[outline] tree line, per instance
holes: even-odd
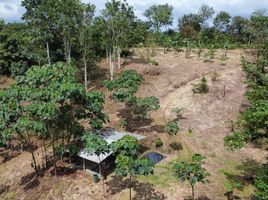
[[[128,4],[127,1],[111,0],[106,3],[104,8],[98,16],[95,15],[96,7],[92,4],[85,4],[78,0],[55,1],[51,0],[43,1],[23,0],[22,5],[26,11],[22,17],[23,22],[19,23],[6,23],[0,20],[0,73],[14,76],[24,74],[31,66],[38,65],[51,64],[60,61],[74,64],[84,71],[84,81],[86,86],[92,75],[98,59],[106,56],[110,71],[110,78],[113,79],[115,69],[121,67],[121,56],[127,55],[130,47],[155,46],[177,49],[181,47],[189,46],[201,48],[207,48],[212,46],[216,48],[230,47],[241,47],[251,43],[258,37],[254,33],[254,26],[251,18],[247,18],[239,16],[232,16],[226,11],[215,12],[214,8],[207,5],[202,5],[197,13],[185,14],[178,19],[174,19],[173,14],[174,8],[169,4],[154,5],[145,10],[144,14],[146,20],[140,20],[135,15],[133,7]],[[251,15],[264,16],[265,12],[260,10],[255,12]],[[170,28],[174,20],[178,21],[178,28]]]

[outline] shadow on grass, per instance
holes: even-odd
[[[133,200],[165,200],[166,198],[167,197],[163,194],[155,190],[152,185],[148,183],[144,183],[133,180],[131,184],[132,186],[132,191],[133,189],[136,193],[134,197],[133,196]],[[109,186],[109,190],[112,195],[116,194],[122,191],[123,190],[127,189],[131,186],[130,185],[129,179],[124,179],[118,176],[113,176],[111,180],[105,183]]]
[[[243,191],[245,187],[249,185],[254,184],[254,182],[258,173],[261,171],[263,165],[253,160],[248,159],[248,160],[245,161],[240,165],[236,167],[236,170],[240,171],[240,173],[229,172],[228,170],[223,170],[222,172],[225,176],[228,181],[228,184],[231,190],[236,189],[242,191]],[[234,196],[233,199],[242,199],[238,196]],[[227,192],[225,195],[227,198],[227,200],[230,192]],[[255,200],[254,196],[250,196],[249,198],[253,200],[254,198]]]
[[[199,196],[201,197],[196,197],[195,200],[212,200],[206,196]],[[188,196],[190,197],[187,197],[183,200],[192,200],[192,197]]]

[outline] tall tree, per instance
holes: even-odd
[[[211,18],[212,18],[212,17],[215,13],[215,12],[214,8],[207,5],[203,4],[198,11],[198,16],[200,17],[201,23],[201,27],[204,28],[205,28],[207,20]]]
[[[135,18],[133,8],[130,6],[124,1],[123,2],[115,0],[111,0],[113,1],[105,3],[105,8],[102,12],[102,17],[104,28],[106,31],[104,35],[105,39],[106,46],[109,56],[109,63],[111,80],[113,80],[114,68],[114,60],[117,56],[118,68],[120,68],[121,64],[120,55],[121,57],[121,48],[127,45],[128,41],[126,41],[127,36],[130,31]]]
[[[90,4],[82,4],[80,10],[81,8],[80,13],[78,17],[78,27],[79,25],[78,31],[79,41],[81,48],[82,59],[84,64],[84,79],[85,89],[87,93],[88,81],[88,62],[90,62],[90,59],[88,59],[92,57],[88,54],[92,53],[91,46],[93,38],[92,37],[92,23],[94,14],[95,6]]]
[[[215,18],[214,17],[213,23],[216,28],[221,31],[227,32],[230,24],[229,25],[231,18],[231,17],[229,13],[224,11],[220,11],[222,12],[219,12]]]
[[[57,25],[59,28],[63,41],[64,50],[66,62],[69,63],[71,62],[72,42],[74,39],[75,34],[78,28],[79,23],[78,23],[80,18],[79,17],[81,12],[80,11],[81,5],[80,0],[65,0],[63,1],[59,1],[56,6],[54,5],[57,9],[56,12],[58,17],[57,18]]]
[[[167,27],[168,25],[172,25],[173,20],[173,16],[172,14],[173,8],[171,5],[167,4],[162,4],[164,5],[154,5],[150,7],[145,11],[144,16],[148,18],[149,22],[148,20],[149,25],[153,27],[155,31],[159,32],[160,30],[163,26]]]
[[[35,44],[37,45],[41,43],[44,43],[46,47],[47,55],[47,63],[50,64],[52,63],[51,58],[51,53],[50,44],[53,40],[53,38],[57,32],[57,27],[58,13],[57,8],[58,2],[53,0],[41,1],[43,0],[23,0],[21,5],[25,8],[26,11],[22,18],[29,26],[29,33],[33,36]]]

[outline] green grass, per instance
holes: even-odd
[[[253,172],[257,170],[253,167],[255,166],[247,166],[243,168],[240,167],[245,165],[239,161],[235,161],[226,159],[220,159],[220,162],[222,162],[223,168],[219,169],[218,172],[219,175],[218,180],[219,184],[223,186],[223,192],[230,191],[234,190],[234,194],[238,196],[243,199],[249,198],[252,194],[254,194],[255,187],[251,183],[244,179],[244,176],[249,173],[249,170]]]
[[[147,182],[155,186],[157,186],[163,188],[168,188],[170,185],[175,183],[179,181],[173,176],[172,170],[172,166],[171,163],[162,163],[156,165],[154,170],[154,174],[153,175],[145,176],[139,176],[138,175],[137,180],[143,182]]]
[[[157,187],[165,188],[167,189],[172,185],[177,184],[181,184],[179,180],[175,177],[173,175],[172,167],[172,163],[175,162],[187,161],[191,160],[193,154],[195,153],[186,145],[184,145],[182,150],[177,153],[177,157],[171,162],[164,162],[157,164],[156,164],[153,175],[145,176],[139,176],[138,175],[137,180],[143,182],[147,182]]]

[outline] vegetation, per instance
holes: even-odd
[[[173,170],[174,168],[174,176],[176,176],[180,181],[185,182],[183,181],[188,181],[191,186],[192,192],[192,199],[194,200],[195,198],[195,186],[197,182],[203,183],[203,184],[207,182],[207,176],[209,176],[209,174],[206,170],[206,169],[202,167],[203,161],[203,160],[205,157],[199,154],[195,154],[192,158],[192,159],[190,163],[186,162],[180,162],[174,163]]]
[[[234,16],[223,10],[218,12],[212,7],[203,4],[195,13],[185,13],[177,19],[173,16],[174,7],[168,4],[153,5],[144,9],[145,20],[138,19],[132,6],[125,0],[111,0],[106,2],[104,8],[95,17],[96,6],[90,3],[85,3],[81,0],[22,0],[21,4],[25,11],[19,23],[10,23],[0,20],[0,78],[4,77],[12,79],[14,83],[0,90],[0,147],[3,163],[8,160],[2,153],[30,151],[32,165],[38,178],[38,184],[42,184],[41,177],[46,175],[45,170],[52,170],[56,177],[59,173],[59,164],[63,163],[72,169],[75,163],[75,158],[83,143],[86,152],[95,154],[100,159],[101,155],[112,151],[116,157],[116,174],[123,177],[129,176],[129,199],[133,198],[131,193],[135,176],[151,176],[147,179],[158,183],[157,176],[153,176],[154,164],[148,159],[140,158],[138,140],[130,136],[126,136],[110,145],[97,132],[110,120],[106,112],[106,100],[124,104],[123,109],[116,113],[116,121],[123,129],[144,132],[150,137],[150,132],[157,134],[165,131],[171,136],[168,142],[163,142],[159,136],[154,138],[152,145],[163,150],[168,146],[177,151],[183,151],[184,143],[169,141],[179,133],[183,117],[181,108],[174,108],[175,118],[160,126],[165,120],[160,115],[158,124],[150,118],[150,112],[160,110],[160,101],[157,96],[162,100],[165,94],[156,94],[152,92],[156,96],[148,96],[139,91],[147,76],[142,76],[143,71],[136,65],[125,67],[130,63],[139,62],[158,71],[164,61],[158,62],[156,56],[160,50],[165,54],[174,49],[174,58],[184,51],[188,63],[195,56],[204,65],[209,66],[218,59],[224,69],[234,57],[227,58],[232,52],[228,49],[245,48],[254,56],[241,58],[241,63],[246,76],[246,97],[249,103],[239,118],[230,125],[231,133],[224,138],[226,148],[233,151],[244,147],[248,143],[262,142],[267,146],[268,136],[268,18],[264,10],[256,10],[250,17]],[[183,182],[187,181],[191,186],[193,200],[195,196],[195,184],[206,183],[209,174],[203,166],[205,157],[195,154],[190,161],[175,162],[173,168],[162,166],[168,176],[174,171],[174,177]],[[250,182],[256,187],[255,198],[259,200],[268,199],[268,163],[261,164]],[[195,72],[202,80],[193,86],[192,92],[202,94],[210,92],[207,77],[208,69],[203,76],[200,71]],[[225,184],[227,191],[233,195],[233,189],[242,186],[229,180]],[[6,199],[18,198],[13,191],[4,191],[0,189],[0,195],[4,193]],[[168,91],[181,85],[168,78]],[[220,77],[216,70],[210,77],[214,84]],[[186,135],[196,137],[190,127]],[[222,76],[222,80],[210,87],[217,87],[227,76]],[[131,56],[134,51],[140,54],[138,59]],[[99,171],[104,177],[104,168],[99,164]],[[198,95],[193,98],[206,98],[210,95]],[[169,102],[163,102],[164,109],[169,108]],[[161,173],[160,182],[168,179]],[[178,20],[177,27],[172,27],[174,20]],[[25,179],[30,178],[26,176],[21,178],[22,186]],[[105,184],[103,176],[103,192],[105,197]],[[202,141],[206,150],[210,146]],[[104,93],[110,94],[110,99],[106,98]],[[137,129],[140,124],[145,124],[141,129]],[[85,129],[89,129],[91,134],[86,134]],[[204,130],[197,128],[193,125],[194,130]],[[65,163],[64,155],[69,159]],[[201,102],[212,102],[205,99]],[[197,137],[195,142],[203,137]],[[28,185],[38,185],[34,182]],[[206,123],[207,128],[212,124]],[[223,173],[226,177],[229,173]]]
[[[195,93],[207,93],[209,90],[207,82],[207,79],[204,77],[202,77],[201,82],[193,86],[195,87],[191,90]]]
[[[180,129],[177,122],[175,121],[170,121],[166,124],[165,129],[166,131],[170,136],[177,135]]]
[[[103,177],[103,192],[105,198],[105,181],[103,169],[102,165],[102,161],[100,157],[102,155],[104,155],[110,152],[110,148],[107,142],[101,137],[97,135],[91,134],[89,135],[84,135],[82,139],[84,140],[85,144],[85,151],[90,154],[94,154],[98,157],[99,161],[99,172]]]
[[[115,171],[117,175],[125,177],[129,175],[130,186],[129,189],[129,199],[131,200],[132,198],[131,192],[132,186],[132,179],[134,175],[145,175],[145,176],[153,173],[153,169],[154,165],[153,164],[150,160],[143,158],[139,158],[138,149],[139,149],[139,145],[137,139],[133,137],[129,136],[124,136],[123,138],[118,141],[113,143],[112,146],[113,152],[117,153],[116,154],[116,171]]]
[[[155,142],[153,142],[156,148],[159,148],[163,146],[163,140],[162,142],[161,138],[157,137],[154,141]]]

